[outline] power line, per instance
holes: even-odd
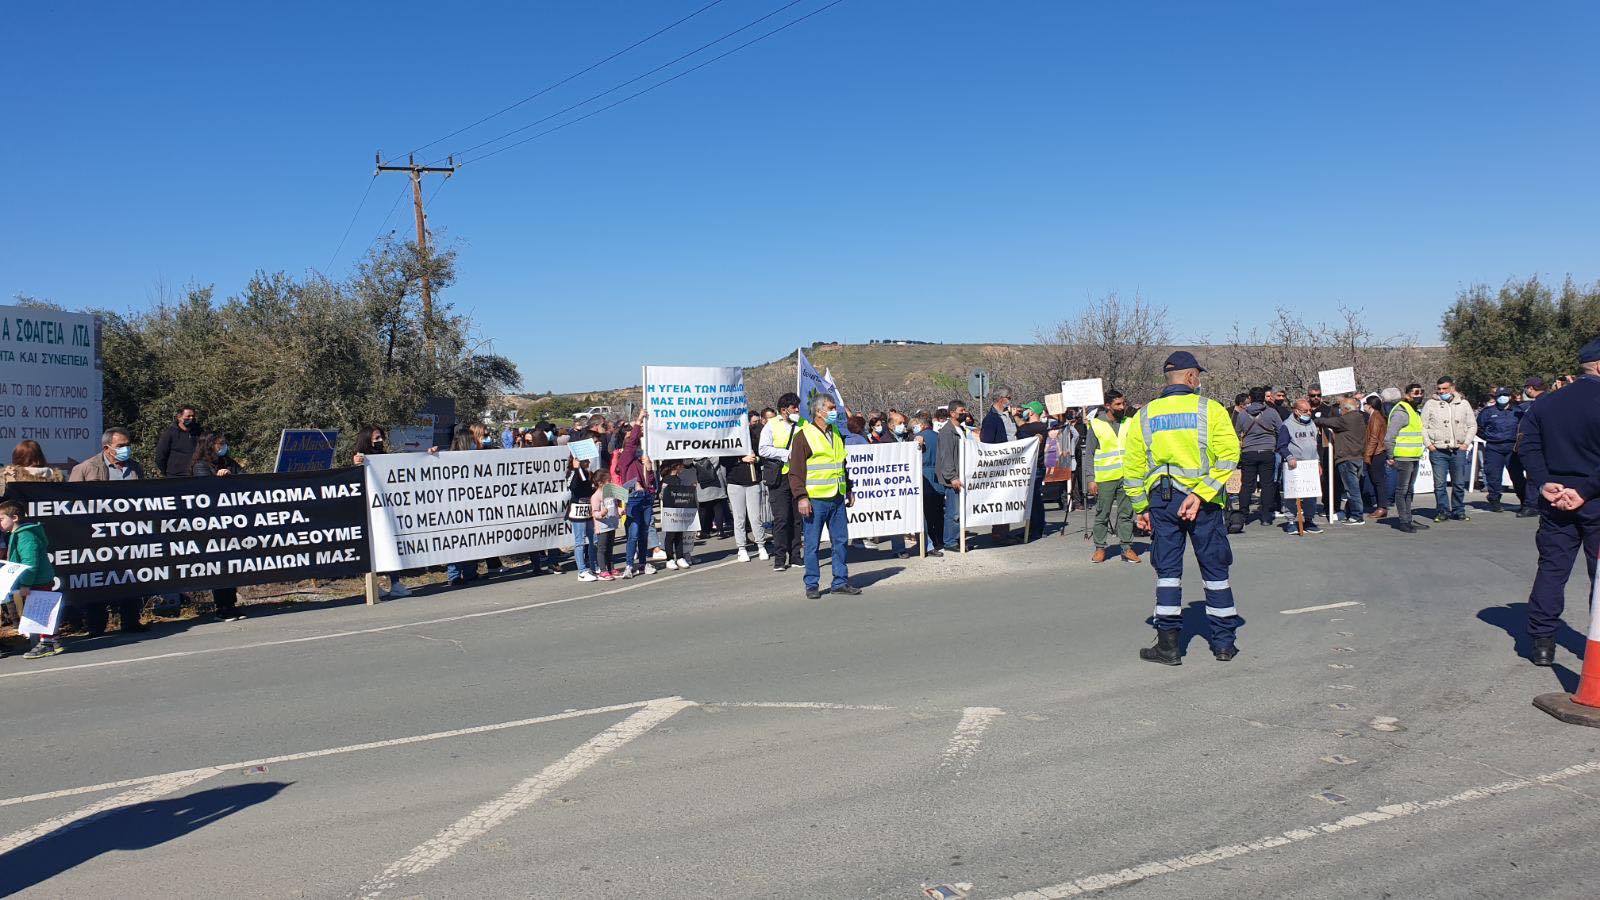
[[[329,261],[327,268],[331,273],[332,267],[338,256],[368,198],[377,179],[377,173],[374,173],[363,194],[354,213]]]
[[[511,111],[608,63],[724,2],[724,0],[714,0],[681,18],[590,65],[519,100],[514,103],[457,130],[413,149],[410,154],[414,154],[465,132]],[[386,162],[391,162],[408,154],[402,153]]]
[[[790,0],[785,4],[746,24],[648,71],[620,83],[608,89],[527,124],[491,139],[456,152],[455,156],[463,156],[552,120],[670,67],[761,23],[806,0]],[[835,4],[831,3],[795,21],[801,21]]]
[[[583,121],[666,85],[789,28],[844,2],[844,0],[834,0],[813,11],[659,82],[586,114],[484,154],[464,160],[457,165],[462,166],[481,161]]]

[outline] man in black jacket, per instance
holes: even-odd
[[[155,456],[156,468],[166,477],[188,477],[190,464],[193,458],[198,438],[196,409],[191,406],[181,406],[177,414],[175,425],[167,427],[159,436]]]

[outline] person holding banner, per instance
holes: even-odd
[[[826,526],[831,547],[832,594],[858,595],[862,592],[848,581],[848,521],[846,509],[854,504],[846,463],[848,455],[844,438],[838,427],[839,411],[832,397],[820,395],[812,401],[811,420],[801,425],[794,437],[790,455],[788,479],[791,491],[798,497],[797,510],[804,524],[804,581],[807,599],[821,599],[819,557],[821,533]]]
[[[1286,470],[1283,477],[1286,487],[1291,483],[1289,471],[1305,465],[1318,472],[1317,481],[1321,482],[1319,447],[1321,436],[1314,419],[1309,399],[1303,397],[1295,401],[1290,419],[1286,421],[1277,436],[1277,452]],[[1285,489],[1285,498],[1293,497],[1296,514],[1284,527],[1285,534],[1322,534],[1323,530],[1316,524],[1317,495],[1305,496],[1292,493]]]
[[[40,523],[22,523],[22,505],[12,502],[0,503],[0,531],[8,534],[7,562],[29,567],[20,577],[13,591],[20,621],[30,591],[34,589],[49,589],[54,586],[56,576],[49,555],[49,541]],[[62,653],[64,649],[53,632],[38,635],[35,644],[24,655],[24,659],[38,659]]]
[[[1179,640],[1183,609],[1181,580],[1185,544],[1191,540],[1204,580],[1210,646],[1217,661],[1230,661],[1237,655],[1236,634],[1243,621],[1238,614],[1228,576],[1232,558],[1222,503],[1227,481],[1239,466],[1240,444],[1227,411],[1220,403],[1197,393],[1203,369],[1190,352],[1171,353],[1164,365],[1168,385],[1140,412],[1124,437],[1124,486],[1137,514],[1137,524],[1152,534],[1151,560],[1157,574],[1155,610],[1148,622],[1157,630],[1157,644],[1139,651],[1142,660],[1174,666],[1182,664]]]
[[[221,431],[202,435],[197,442],[188,470],[189,475],[195,477],[225,477],[237,471],[242,471],[242,467],[232,459],[226,436]],[[236,587],[216,588],[211,591],[214,604],[213,617],[226,620],[238,617]]]
[[[791,488],[789,477],[789,459],[794,439],[800,427],[800,397],[795,393],[785,393],[778,399],[778,416],[767,422],[760,432],[757,452],[763,462],[763,478],[769,490],[769,501],[773,522],[773,570],[784,571],[802,557],[802,525],[798,513],[797,496]]]
[[[991,408],[985,415],[980,426],[979,441],[985,444],[1008,443],[1017,439],[1017,426],[1010,414],[1011,391],[1004,387],[998,387],[991,391]],[[991,534],[996,546],[1004,546],[1012,543],[1009,525],[992,525]]]
[[[1104,393],[1104,404],[1098,414],[1090,420],[1090,431],[1086,452],[1092,458],[1093,478],[1088,487],[1089,496],[1097,498],[1092,536],[1095,547],[1090,562],[1097,563],[1105,561],[1111,520],[1114,514],[1122,559],[1129,563],[1139,563],[1139,556],[1133,547],[1133,508],[1124,484],[1124,440],[1127,430],[1127,402],[1122,392],[1111,388]]]

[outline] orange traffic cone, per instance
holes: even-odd
[[[1600,728],[1600,581],[1597,581],[1591,600],[1590,619],[1579,685],[1576,692],[1570,695],[1563,693],[1551,693],[1538,696],[1533,705],[1568,723]]]

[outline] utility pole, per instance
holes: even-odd
[[[408,164],[404,166],[384,166],[380,150],[375,154],[376,172],[380,173],[388,171],[409,173],[412,181],[417,239],[421,269],[420,291],[423,311],[423,332],[425,348],[431,357],[432,349],[432,306],[428,267],[427,235],[421,185],[421,175],[433,173],[443,173],[447,178],[457,170],[452,156],[447,159],[449,165],[444,167],[418,166],[413,155],[408,157]]]

